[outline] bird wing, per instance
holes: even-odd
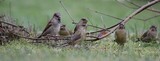
[[[142,38],[146,37],[149,31],[150,30],[147,31],[143,34],[141,38]]]
[[[76,35],[73,35],[71,39],[71,41],[75,41],[81,38],[80,34]]]
[[[76,25],[75,30],[74,28],[74,33],[73,34],[77,31],[79,26]]]
[[[44,33],[48,28],[52,26],[52,23],[50,21],[45,28],[42,33]]]
[[[39,37],[43,36],[44,33],[48,28],[52,26],[52,23],[50,22],[48,22],[47,26],[45,28],[42,33],[38,38],[41,38]]]

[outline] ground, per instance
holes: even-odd
[[[46,45],[44,44],[32,44],[25,41],[27,40],[20,40],[18,41],[13,41],[10,43],[4,46],[0,46],[0,57],[1,61],[54,61],[52,60],[59,61],[95,61],[115,61],[151,61],[159,61],[160,59],[160,45],[157,43],[147,43],[137,42],[133,42],[129,40],[125,45],[123,48],[118,45],[115,43],[114,42],[105,40],[92,43],[86,44],[88,45],[82,45],[84,46],[80,48],[76,48],[64,47],[65,48],[53,47],[55,48]]]
[[[66,48],[53,47],[43,44],[34,44],[26,42],[26,40],[22,39],[13,41],[3,46],[0,46],[0,61],[54,61],[52,60],[59,61],[111,61],[159,61],[160,59],[160,47],[159,43],[151,43],[133,42],[136,38],[134,37],[130,39],[126,40],[128,41],[123,48],[113,42],[114,38],[115,37],[111,37],[111,39],[105,39],[90,43],[91,42],[86,42],[86,44],[83,44],[81,48],[74,48],[64,47]],[[37,33],[41,33],[47,23],[55,12],[60,12],[62,16],[62,23],[66,25],[70,30],[74,30],[75,25],[73,25],[69,16],[59,3],[59,0],[28,0],[0,0],[0,15],[4,14],[7,16],[9,16],[19,25],[25,26],[26,28],[30,28],[34,27],[37,32]],[[88,24],[92,24],[101,27],[105,24],[107,28],[108,27],[113,25],[118,22],[119,22],[119,20],[99,14],[95,13],[92,11],[88,9],[88,8],[102,12],[106,14],[112,15],[123,19],[137,9],[132,9],[125,7],[114,0],[61,0],[64,4],[64,5],[70,13],[74,20],[77,22],[82,18],[84,17],[90,20]],[[152,25],[156,25],[158,28],[158,33],[160,30],[159,26],[160,20],[159,22],[160,17],[156,17],[158,18],[155,18],[145,22],[133,19],[126,24],[126,29],[128,33],[128,35],[132,36],[137,34],[138,37]],[[157,14],[158,13],[151,12],[146,10],[136,16],[135,18],[139,18],[144,19],[148,18]],[[129,1],[133,1],[138,4],[141,5],[148,3],[146,0],[131,0]],[[98,30],[91,27],[88,27],[87,31],[93,31]],[[153,6],[153,7],[160,10],[159,5],[160,7],[160,3],[157,4]],[[132,7],[135,7],[122,0],[118,0]],[[104,21],[102,24],[101,20],[101,16],[103,17]]]

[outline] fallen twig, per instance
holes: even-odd
[[[70,37],[63,37],[59,36],[48,38],[34,38],[21,36],[13,33],[11,33],[21,38],[32,40],[70,40]]]

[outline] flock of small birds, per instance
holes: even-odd
[[[37,37],[40,38],[44,37],[48,36],[46,37],[51,36],[71,36],[71,38],[67,43],[70,45],[74,46],[78,44],[82,41],[85,40],[86,37],[87,21],[88,23],[87,19],[83,18],[77,23],[75,29],[74,27],[74,32],[70,31],[66,28],[66,25],[62,24],[61,21],[61,17],[60,13],[56,12],[58,13],[54,13],[53,17],[51,19],[48,23],[43,31],[40,36]],[[127,36],[124,24],[119,23],[119,27],[118,28],[115,32],[115,39],[114,41],[119,45],[124,46],[124,45],[126,42]],[[138,41],[147,42],[155,41],[156,40],[157,32],[157,27],[153,25],[138,39]],[[106,30],[105,32],[100,32],[102,33],[98,34],[98,37],[100,37],[104,34],[106,34]]]

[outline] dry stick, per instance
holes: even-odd
[[[1,23],[2,23],[15,27],[17,27],[21,28],[23,26],[18,26],[7,22],[1,21],[0,22]],[[24,31],[29,34],[29,32],[25,30]],[[24,27],[23,29],[25,29]]]
[[[155,18],[160,16],[160,15],[155,15],[155,16],[148,18],[143,21],[145,21]]]
[[[145,22],[152,19],[160,16],[160,15],[156,15],[145,19],[135,18],[133,19],[141,20]]]
[[[105,14],[103,13],[98,11],[92,10],[93,11],[96,13],[97,13],[107,16],[111,17],[118,20],[122,20],[122,21],[119,22],[119,23],[123,21],[124,20],[122,19],[111,15]],[[133,18],[137,20],[145,21],[155,18],[160,16],[160,15],[155,15],[155,16],[148,18],[145,19]],[[101,30],[96,31],[87,33],[88,34],[92,34],[103,31]],[[105,29],[106,30],[110,29],[118,25],[119,24],[116,24],[110,27]],[[90,10],[91,10],[91,9],[90,8]]]
[[[148,12],[149,11],[155,12],[160,14],[160,11],[155,9],[147,8]],[[127,0],[124,0],[131,4],[139,8],[142,6],[139,5],[134,3]],[[134,9],[133,7],[132,9]]]
[[[102,13],[98,11],[94,11],[94,10],[87,8],[90,10],[95,12],[96,13],[97,13],[107,16],[120,20],[122,20],[120,22],[108,28],[103,29],[92,32],[88,32],[87,34],[92,34],[100,32],[106,30],[110,29],[116,26],[124,20],[113,16]]]
[[[56,36],[53,38],[47,39],[49,38],[36,38],[26,37],[12,33],[13,34],[21,38],[32,40],[70,40],[70,37],[64,37]]]
[[[127,17],[124,19],[125,20],[120,23],[125,24],[132,18],[136,15],[140,13],[149,7],[159,2],[160,2],[160,0],[155,0],[153,1],[148,3],[144,5],[135,11]],[[110,32],[105,35],[104,36],[104,37],[94,39],[86,40],[87,41],[95,41],[100,40],[106,37],[111,34],[117,29],[119,25],[115,26],[114,28],[112,28]]]
[[[156,15],[145,19],[136,18],[132,18],[134,19],[143,21],[147,21],[160,16],[160,14]],[[111,17],[118,20],[123,20],[123,19],[110,15],[97,11],[91,10],[94,11],[96,13],[97,13],[107,16]]]
[[[73,18],[70,14],[69,12],[64,6],[62,1],[59,1],[62,6],[67,13],[71,19],[74,24],[75,22]]]
[[[114,0],[116,1],[123,6],[129,8],[136,9],[138,8],[132,7],[131,7],[125,4],[118,1],[118,0]]]
[[[23,26],[19,26],[9,23],[4,21],[0,21],[0,23],[2,23],[15,27],[17,27],[25,29],[26,28],[21,27]],[[27,32],[25,33],[29,34],[29,32],[25,30],[22,31]],[[3,15],[2,18],[6,16],[4,15]]]
[[[71,19],[73,24],[77,24],[74,20],[72,16],[71,16],[69,12],[64,6],[62,2],[63,1],[59,1],[62,6],[67,13]],[[86,25],[89,26],[100,29],[105,29],[97,26],[91,25],[90,25]]]
[[[104,28],[106,28],[106,24],[105,26],[103,18],[101,15],[101,21],[103,24]]]
[[[124,20],[122,19],[111,15],[105,14],[101,12],[88,8],[89,10],[94,12],[97,13],[110,17],[114,18],[118,20]]]
[[[93,24],[92,22],[89,17],[88,20],[91,24],[92,26]],[[93,27],[93,29],[94,29],[94,28]]]

